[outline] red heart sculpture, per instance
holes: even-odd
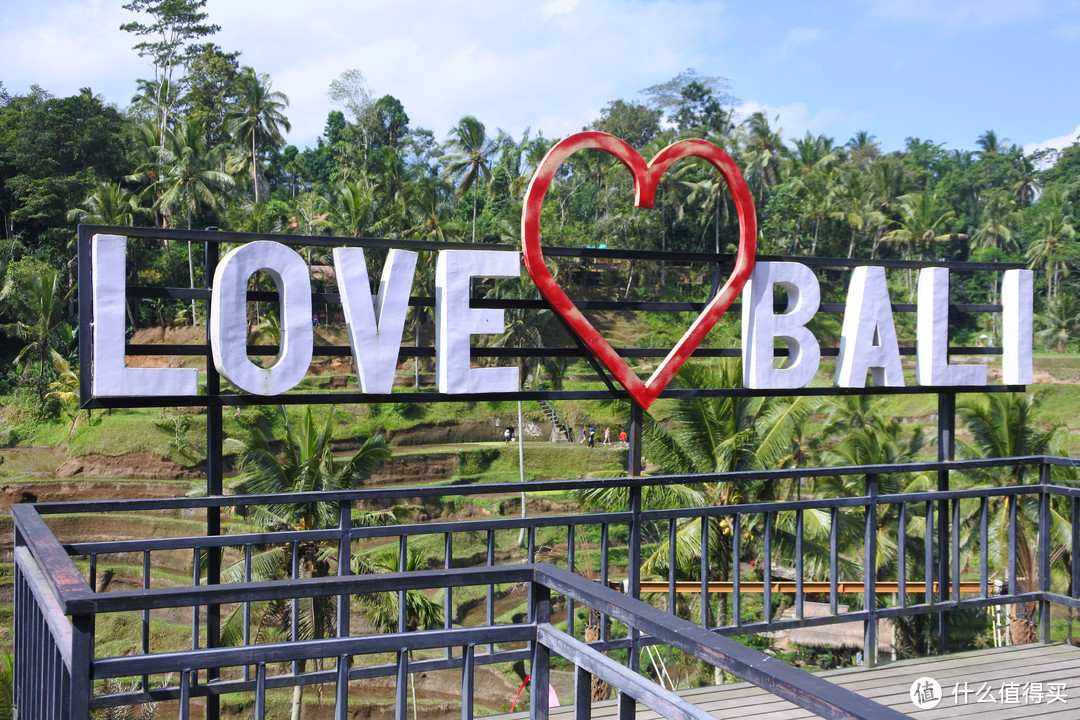
[[[646,165],[638,152],[622,140],[603,132],[583,132],[567,137],[553,146],[540,163],[525,194],[522,216],[522,235],[523,257],[527,271],[545,299],[642,408],[648,408],[658,396],[742,290],[752,271],[756,252],[756,217],[751,194],[738,168],[726,152],[712,143],[698,139],[681,140],[663,149]],[[572,302],[558,285],[547,268],[540,242],[539,222],[545,194],[557,170],[573,153],[587,149],[600,149],[616,157],[630,172],[635,183],[635,207],[652,208],[658,179],[675,161],[688,156],[703,158],[722,174],[733,195],[740,224],[740,238],[733,271],[723,286],[647,381],[643,382]]]

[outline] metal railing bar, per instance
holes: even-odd
[[[149,591],[135,590],[96,595],[74,601],[74,610],[68,609],[69,614],[88,614],[174,607],[184,607],[194,602],[201,604],[225,604],[252,601],[349,594],[481,585],[487,582],[505,583],[524,582],[531,578],[529,565],[511,565],[492,568],[457,568],[431,575],[431,571],[303,578],[285,584],[273,581],[200,586],[197,590],[189,587],[172,587],[154,588]]]
[[[150,637],[150,608],[145,608],[142,613],[141,632],[141,649],[143,654],[149,654],[150,650],[149,635]],[[151,564],[149,551],[144,551],[143,556],[143,562],[142,585],[144,590],[150,590],[150,570]],[[144,692],[149,689],[149,676],[144,674],[141,679],[141,686]]]
[[[335,491],[240,495],[193,498],[172,498],[36,503],[32,505],[11,505],[11,511],[17,521],[29,514],[66,514],[96,512],[218,508],[270,504],[352,501],[483,494],[520,494],[522,488],[517,481],[471,485],[432,485],[395,488],[363,489]],[[889,464],[879,464],[795,469],[742,471],[681,475],[625,476],[609,478],[544,480],[530,481],[527,492],[536,492],[613,487],[627,487],[791,479],[877,474],[918,473],[947,469],[953,471],[1038,465],[1044,462],[1080,467],[1080,460],[1047,456],[1018,457]],[[956,492],[980,493],[1039,491],[1037,484],[995,488],[980,488]],[[1052,486],[1057,494],[1080,495],[1080,488]],[[296,531],[318,537],[323,533],[327,539],[336,539],[336,529],[327,531]],[[353,528],[353,539],[365,537],[367,532],[379,528]],[[247,539],[260,534],[239,535],[222,537],[244,538],[235,544],[259,541]],[[518,523],[543,522],[546,518],[517,518]],[[918,493],[903,496],[909,500]]]
[[[485,589],[485,621],[488,626],[493,626],[495,622],[495,610],[494,583],[487,583]],[[485,567],[491,568],[495,566],[494,560],[495,546],[495,530],[488,530],[486,537],[486,548]],[[572,531],[569,536],[570,550],[570,563],[573,564],[573,536]],[[487,652],[491,654],[495,652],[494,643],[489,643]],[[568,622],[572,622],[573,611],[572,606],[569,611]]]
[[[174,700],[178,699],[178,687],[165,688],[153,688],[148,693],[130,692],[94,696],[91,702],[93,708],[115,707],[142,703]],[[279,689],[333,683],[337,681],[338,673],[337,669],[325,669],[293,675],[289,673],[265,676],[266,689]],[[251,692],[257,689],[257,680],[219,680],[211,684],[201,684],[191,688],[192,697],[218,696],[244,692]],[[358,667],[348,669],[348,682],[395,676],[399,669],[396,663]],[[462,658],[456,657],[450,660],[441,659],[409,660],[410,673],[418,673],[460,669],[462,665]],[[527,660],[532,656],[528,650],[499,651],[494,655],[474,655],[475,665],[504,664]],[[624,649],[629,645],[624,642],[609,648],[604,646],[601,650]]]
[[[640,675],[548,624],[542,624],[537,627],[537,641],[557,654],[572,661],[575,665],[655,711],[665,718],[703,720],[713,720],[713,716],[672,692],[646,680]]]
[[[469,353],[471,359],[496,358],[536,358],[540,357],[589,358],[588,351],[579,347],[553,347],[514,348],[472,347]],[[704,303],[653,303],[577,302],[579,310],[604,310],[674,312],[700,310]],[[153,344],[126,344],[124,356],[180,356],[201,357],[206,355],[207,345]],[[670,350],[666,348],[614,347],[615,353],[625,359],[649,359],[665,357]],[[469,308],[484,308],[509,309],[522,306],[548,308],[544,301],[487,301],[473,299]],[[974,347],[953,346],[948,349],[952,355],[985,356],[1003,355],[1003,348],[990,346]],[[435,347],[401,346],[398,357],[400,363],[415,358],[432,358],[436,356]],[[694,354],[696,358],[742,357],[742,350],[738,348],[698,348]],[[316,357],[350,357],[352,348],[347,345],[315,346],[311,353]],[[248,345],[245,353],[250,356],[274,357],[281,351],[278,345]],[[249,300],[278,301],[276,293],[249,293]],[[982,306],[950,306],[952,312],[982,313]],[[839,347],[820,347],[820,357],[839,357]],[[915,346],[898,347],[898,355],[912,357],[918,355]],[[338,302],[335,295],[312,293],[312,301],[323,302],[325,298],[331,302]],[[774,350],[775,357],[786,357],[790,353],[785,347]],[[818,312],[843,312],[843,306],[831,310],[823,303]],[[893,305],[894,312],[915,312],[902,306]],[[184,291],[187,296],[205,294],[206,290]],[[331,389],[317,393],[323,396],[340,395]],[[737,313],[741,305],[734,302],[727,312]],[[410,398],[424,391],[412,391],[403,394]],[[412,302],[410,305],[434,305],[430,302]],[[166,293],[156,292],[145,296],[159,297]],[[582,391],[546,391],[565,394]],[[206,397],[248,397],[234,395]]]
[[[963,568],[961,562],[961,508],[959,499],[953,499],[952,504],[952,531],[950,535],[952,546],[952,555],[951,559],[952,571],[951,591],[953,600],[958,600],[960,593],[959,587],[961,580]]]
[[[256,720],[265,720],[266,691],[266,664],[261,662],[257,664],[256,675],[255,692],[256,696],[254,709]]]
[[[242,644],[246,646],[251,643],[251,619],[252,603],[246,600],[243,604],[243,613]],[[245,546],[244,563],[244,582],[251,582],[252,546],[249,544]],[[250,679],[250,666],[246,664],[243,668],[243,678],[246,680]]]
[[[13,553],[14,563],[21,574],[21,578],[26,588],[32,595],[37,607],[38,614],[49,632],[66,666],[72,670],[72,626],[47,581],[47,577],[42,571],[29,551],[24,547],[15,547]],[[33,609],[27,605],[27,610]]]
[[[462,720],[472,720],[473,714],[474,680],[475,680],[474,667],[475,645],[470,644],[462,648],[463,667],[462,668],[462,689],[461,693],[462,703],[462,709],[461,714]]]
[[[1008,501],[1008,549],[1007,572],[1008,594],[1012,595],[1016,595],[1017,566],[1016,545],[1017,542],[1016,533],[1018,498],[1012,496]]]
[[[100,542],[68,543],[61,546],[72,555],[115,554],[148,550],[168,550],[198,547],[237,547],[248,544],[265,545],[296,541],[335,541],[340,539],[338,530],[311,530],[274,533],[250,533],[216,536],[193,536]],[[571,524],[576,526],[606,523],[629,523],[632,519],[632,513],[623,512],[549,516],[530,518],[511,518],[429,523],[405,526],[382,526],[354,528],[350,531],[350,539],[362,539],[468,531],[501,530],[560,526]],[[871,501],[865,496],[855,496],[734,505],[702,508],[641,511],[642,522],[701,516],[722,516],[770,511],[778,512],[839,507],[857,507],[866,505]],[[1037,485],[1018,486],[878,495],[877,504],[895,504],[925,500],[956,499],[1018,495],[1036,495],[1045,491]],[[438,487],[440,496],[447,494],[448,488]],[[460,494],[456,486],[449,494]],[[311,501],[306,496],[294,501]],[[1047,490],[1058,489],[1050,485]]]
[[[200,603],[192,603],[191,608],[191,649],[196,650],[199,646],[200,614]],[[200,586],[200,578],[201,574],[200,565],[200,555],[199,548],[195,547],[192,552],[193,553],[192,574],[192,590],[197,591]]]
[[[1072,598],[1080,598],[1080,499],[1073,496],[1070,500],[1070,519],[1073,530],[1071,541],[1070,564],[1070,589]]]
[[[28,552],[33,555],[35,562],[39,567],[48,568],[48,573],[43,575],[43,580],[65,613],[70,613],[67,603],[71,599],[93,595],[93,591],[47,525],[32,505],[14,504],[8,508],[18,532],[24,541]]]
[[[62,545],[71,555],[108,554],[118,554],[136,552],[144,550],[156,551],[198,548],[221,548],[238,547],[246,545],[277,545],[299,541],[310,542],[326,542],[340,540],[340,535],[337,529],[326,530],[285,531],[211,536],[180,536],[172,538],[150,538],[139,540],[128,540],[92,542],[66,543]]]
[[[907,513],[908,503],[899,503],[899,513],[897,534],[898,538],[897,563],[897,573],[898,577],[897,596],[898,603],[902,608],[907,602]],[[835,558],[836,550],[834,546],[833,554]]]
[[[1054,592],[1048,592],[1044,593],[1029,593],[1025,595],[1039,595],[1040,599],[1044,599],[1054,603],[1073,608],[1080,608],[1080,598],[1074,598]]]
[[[764,511],[763,516],[764,529],[763,550],[763,578],[764,584],[763,603],[763,618],[766,623],[772,621],[772,595],[771,591],[772,577],[772,543],[773,517],[771,513]]]
[[[601,584],[606,586],[609,582],[609,526],[606,522],[601,525],[601,543],[600,547],[601,561],[601,565],[600,580]],[[609,640],[609,628],[610,624],[607,615],[601,612],[599,617],[600,627],[600,640],[605,642]]]
[[[449,630],[452,626],[452,611],[453,607],[452,598],[452,588],[448,586],[444,588],[443,613],[443,626],[445,630]],[[447,532],[444,535],[444,570],[450,570],[453,566],[453,533]],[[445,658],[450,660],[453,656],[451,645],[445,647]]]
[[[827,718],[836,719],[842,718],[868,720],[907,720],[907,716],[757,651],[646,604],[552,566],[536,565],[535,571],[539,581],[556,591],[586,603],[600,605],[613,617],[683,651],[691,654],[767,690],[773,694]]]
[[[794,604],[794,614],[796,619],[803,619],[804,613],[804,569],[803,546],[804,518],[804,511],[800,509],[796,511],[795,546],[795,562],[796,582]]]
[[[735,515],[732,522],[733,555],[732,560],[732,624],[737,627],[742,625],[741,598],[741,556],[742,552],[741,523],[741,515]],[[674,586],[670,590],[674,595]]]
[[[667,610],[673,614],[676,612],[676,556],[677,526],[674,518],[670,518],[667,523],[668,562],[667,573],[668,590],[667,599]]]
[[[925,597],[926,604],[933,605],[936,598],[934,593],[936,585],[934,578],[934,570],[936,566],[934,562],[934,550],[933,535],[934,520],[932,499],[926,499],[924,503],[924,514],[925,518],[924,541]]]
[[[459,628],[322,639],[278,642],[249,646],[202,648],[198,650],[157,653],[145,656],[118,656],[93,660],[91,678],[98,679],[143,674],[163,674],[188,669],[193,670],[236,667],[246,664],[271,664],[288,661],[339,657],[343,655],[365,655],[396,652],[403,648],[410,650],[441,649],[447,646],[461,647],[475,642],[486,643],[490,637],[497,643],[522,642],[535,639],[535,625],[523,623],[485,628]],[[336,677],[336,670],[326,670],[331,678]]]
[[[989,569],[989,536],[988,532],[989,522],[988,508],[989,502],[987,497],[982,497],[980,503],[979,538],[980,550],[979,554],[980,572],[980,591],[983,596],[988,595]]]
[[[329,400],[342,404],[364,404],[409,401],[419,403],[461,403],[466,396],[470,402],[593,400],[631,400],[629,393],[614,387],[610,389],[582,390],[548,390],[472,393],[467,396],[427,391],[385,394],[328,391],[320,393],[297,392],[270,396],[223,394],[211,396],[203,395],[104,397],[89,399],[79,409],[138,408],[224,406],[248,406],[325,404]],[[690,390],[666,388],[658,397],[664,399],[682,399],[698,397],[741,398],[780,397],[818,397],[908,395],[938,395],[946,392],[957,393],[970,392],[971,386],[870,386],[861,387],[825,387],[809,386],[795,389],[769,390],[734,388]],[[1027,391],[1027,385],[986,385],[979,388],[979,393],[1021,393]],[[828,352],[823,350],[822,355],[827,356]]]
[[[571,572],[575,572],[576,562],[576,550],[575,546],[576,538],[576,526],[572,524],[567,526],[567,569]],[[567,617],[566,624],[567,632],[573,636],[575,631],[575,604],[573,599],[567,599]]]
[[[398,590],[398,632],[405,632],[407,628],[407,613],[406,590]],[[406,572],[408,561],[408,536],[403,534],[399,536],[398,545],[398,572]]]
[[[699,535],[700,539],[699,560],[699,579],[701,586],[701,595],[699,599],[700,609],[700,625],[704,628],[709,627],[709,595],[707,591],[709,580],[709,538],[710,530],[707,517],[703,516],[700,519],[700,530]]]
[[[266,240],[292,246],[331,247],[356,247],[376,249],[398,248],[419,251],[435,251],[451,249],[478,249],[475,243],[459,241],[434,241],[365,237],[315,236],[294,234],[258,233],[217,230],[192,230],[160,228],[81,224],[77,228],[78,236],[88,238],[95,234],[113,234],[136,240],[164,240],[173,239],[204,243],[247,243],[257,240]],[[761,262],[797,262],[813,268],[842,269],[871,265],[894,269],[915,269],[942,267],[957,271],[1000,271],[1010,269],[1025,269],[1027,264],[1014,262],[995,262],[848,258],[793,255],[758,255],[756,259]],[[641,259],[712,264],[733,262],[733,255],[729,253],[641,250],[621,248],[584,248],[553,246],[541,246],[546,257],[569,257],[626,260]],[[483,244],[483,251],[520,252],[518,245]]]
[[[546,528],[570,525],[578,526],[587,525],[598,525],[602,523],[629,523],[633,516],[628,512],[616,512],[612,513],[595,513],[568,515],[552,515],[527,518],[509,518],[425,523],[420,525],[398,526],[381,526],[354,528],[352,535],[354,539],[382,538],[390,535],[407,534],[413,536],[466,531],[510,530]],[[452,491],[440,493],[443,495],[459,493]],[[388,528],[393,528],[393,532],[389,532]]]

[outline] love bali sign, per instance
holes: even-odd
[[[582,132],[556,143],[542,160],[525,195],[522,217],[522,256],[527,273],[553,309],[641,407],[648,408],[741,293],[744,386],[755,389],[796,389],[806,386],[819,370],[821,346],[806,326],[820,308],[820,283],[809,268],[797,262],[755,262],[757,230],[752,197],[740,172],[725,150],[703,140],[684,140],[668,146],[647,163],[627,143],[604,133]],[[651,208],[659,179],[676,160],[700,157],[722,175],[732,193],[740,224],[739,241],[731,275],[648,379],[642,381],[569,298],[545,265],[539,224],[544,197],[558,169],[573,153],[590,148],[615,156],[632,174],[636,207]],[[242,391],[271,397],[292,390],[305,377],[314,354],[310,271],[300,254],[277,241],[255,241],[232,249],[222,259],[213,277],[208,335],[216,371]],[[453,249],[438,253],[435,287],[437,391],[448,394],[512,393],[518,390],[518,367],[472,368],[470,357],[471,336],[503,332],[503,310],[468,307],[472,278],[519,278],[521,261],[515,252]],[[376,294],[371,292],[363,248],[341,247],[331,253],[361,393],[391,393],[418,253],[390,249]],[[197,369],[133,367],[124,364],[126,237],[96,234],[91,241],[93,327],[91,388],[94,397],[197,396]],[[868,374],[876,387],[902,387],[905,383],[884,268],[864,265],[853,269],[845,309],[834,382],[839,387],[864,387]],[[940,266],[921,269],[918,276],[916,383],[923,386],[985,386],[987,366],[950,364],[948,352],[949,270]],[[1005,386],[1031,383],[1033,283],[1031,270],[1006,270],[1002,282],[1002,379]],[[280,351],[269,368],[254,364],[247,355],[247,283],[255,272],[265,272],[277,286],[280,300]],[[778,339],[788,347],[787,363],[777,368],[773,350]],[[776,313],[773,294],[779,288],[787,293],[787,308]]]

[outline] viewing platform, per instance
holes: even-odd
[[[1033,644],[987,649],[886,663],[873,668],[849,667],[816,673],[819,677],[918,720],[978,718],[982,720],[1023,720],[1028,718],[1071,720],[1080,715],[1080,648],[1059,643],[1049,645]],[[748,682],[679,691],[678,695],[699,709],[720,718],[733,717],[768,720],[802,720],[819,717]],[[926,676],[935,679],[940,685],[939,703],[933,708],[919,709],[911,699],[911,686]],[[592,704],[591,717],[595,720],[618,717],[618,702],[602,701]],[[574,717],[574,707],[552,708],[549,717],[555,720],[568,720]],[[640,706],[636,716],[640,720],[652,720],[660,715]],[[528,717],[527,713],[502,716],[506,720]]]

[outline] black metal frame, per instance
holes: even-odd
[[[271,397],[207,390],[207,394],[195,397],[117,398],[92,397],[89,386],[92,331],[90,245],[93,234],[116,234],[144,240],[168,239],[206,244],[206,277],[209,284],[221,244],[271,240],[289,245],[323,247],[399,248],[420,251],[466,249],[517,253],[515,246],[484,244],[224,232],[80,225],[78,229],[79,272],[81,408],[185,406],[242,406],[268,404],[369,403],[409,400],[423,403],[501,400],[629,399],[594,362],[604,389],[564,391],[536,391],[461,395],[422,391],[387,394],[366,394],[357,392],[287,393]],[[810,388],[770,391],[726,388],[698,391],[665,390],[660,397],[677,398],[692,395],[778,396],[885,394],[934,394],[972,391],[966,387],[911,387],[897,388]],[[940,262],[761,256],[759,260],[792,261],[823,269],[848,269],[872,264],[895,269],[942,267],[960,271],[981,272],[1024,268],[1023,263],[978,263],[947,261]],[[691,261],[721,265],[732,262],[731,254],[664,252],[553,247],[544,249],[545,256],[664,261]],[[617,301],[581,301],[576,304],[583,310],[699,311],[705,303]],[[471,351],[474,357],[526,357],[553,356],[592,359],[585,348],[476,348]],[[210,288],[128,287],[128,297],[212,300]],[[193,355],[209,357],[209,347],[177,345],[127,345],[127,355]],[[504,308],[547,308],[543,300],[489,300],[476,298],[470,301],[473,307]],[[1000,312],[1000,304],[951,304],[950,314]],[[663,358],[669,350],[653,348],[616,348],[626,358]],[[1001,347],[953,347],[950,353],[972,355],[998,355]],[[434,348],[402,346],[400,359],[434,356]],[[738,357],[738,349],[699,349],[698,357]],[[349,347],[316,347],[316,356],[349,356]],[[313,299],[324,304],[340,304],[338,293],[313,293]],[[275,346],[249,346],[249,355],[277,354]],[[249,292],[249,300],[276,301],[276,292]],[[1022,392],[1023,386],[986,386],[988,392]],[[819,312],[838,313],[845,309],[841,303],[824,303]],[[912,313],[917,309],[913,304],[893,304],[893,312]],[[411,297],[410,305],[434,305],[433,297]],[[822,357],[837,356],[838,348],[822,347]],[[901,354],[914,355],[913,347],[902,347]],[[736,302],[728,312],[737,312],[740,306]]]
[[[1080,608],[1080,548],[1073,537],[1070,597],[1049,592],[1049,503],[1052,496],[1068,496],[1074,523],[1080,518],[1080,490],[1050,485],[1051,465],[1076,465],[1069,459],[1041,457],[955,462],[955,394],[974,391],[968,387],[832,388],[768,391],[727,388],[665,391],[660,397],[937,394],[939,409],[939,462],[697,476],[641,477],[641,408],[630,402],[628,477],[608,480],[534,482],[525,492],[607,486],[628,488],[628,510],[569,516],[521,518],[370,528],[352,527],[349,511],[356,503],[376,499],[522,492],[520,483],[328,493],[318,500],[340,503],[340,523],[335,530],[221,536],[221,508],[305,500],[305,495],[222,497],[222,408],[261,404],[440,402],[499,400],[629,399],[593,361],[600,382],[597,389],[466,395],[414,392],[373,395],[352,392],[288,393],[270,398],[223,392],[207,346],[127,346],[127,354],[190,354],[207,356],[206,394],[189,398],[95,398],[90,395],[91,300],[90,238],[97,233],[204,243],[207,281],[213,276],[221,243],[269,240],[300,246],[517,251],[509,246],[88,226],[79,226],[79,269],[81,404],[82,408],[206,406],[208,415],[207,498],[15,506],[17,703],[32,717],[86,718],[90,709],[164,698],[180,702],[180,717],[188,717],[191,697],[205,697],[207,717],[217,717],[217,698],[226,693],[255,690],[257,717],[264,710],[266,688],[336,682],[338,717],[346,715],[349,680],[375,673],[398,677],[398,716],[403,718],[405,677],[419,669],[462,668],[462,717],[472,717],[472,672],[477,664],[532,659],[534,687],[546,687],[547,658],[552,651],[572,659],[578,668],[579,703],[591,673],[621,689],[620,718],[633,717],[634,699],[649,700],[671,717],[699,716],[637,675],[641,649],[659,643],[675,646],[830,718],[890,718],[903,716],[728,641],[724,635],[856,621],[864,622],[866,659],[873,663],[878,618],[915,614],[937,615],[943,650],[951,610],[1037,601],[1041,639],[1048,639],[1050,602]],[[669,539],[684,519],[729,516],[736,530],[750,518],[764,518],[764,606],[770,608],[775,519],[788,512],[795,515],[796,619],[743,622],[736,539],[732,623],[711,623],[709,607],[708,523],[703,522],[700,628],[639,601],[646,532],[666,524]],[[923,602],[909,603],[907,562],[899,564],[897,607],[876,607],[876,576],[865,573],[861,609],[838,614],[837,520],[841,513],[863,513],[865,567],[876,552],[877,508],[897,504],[904,526],[921,513],[925,528],[924,557]],[[469,584],[485,586],[489,610],[485,627],[405,633],[405,617],[399,617],[399,633],[371,638],[350,634],[347,598],[357,592],[442,588],[447,619],[453,606],[453,588]],[[664,511],[642,508],[642,487],[656,484],[798,479],[834,475],[864,476],[866,493],[856,497]],[[267,598],[292,599],[316,595],[339,598],[336,639],[217,648],[221,606]],[[206,537],[59,544],[43,516],[76,512],[120,511],[202,509],[207,515]],[[444,570],[349,577],[350,558],[367,539],[397,537],[402,571],[410,537],[443,535]],[[823,618],[803,617],[804,512],[827,510],[834,521],[829,598],[832,614]],[[223,551],[244,556],[249,580],[252,547],[281,541],[293,547],[293,579],[286,583],[219,583]],[[1017,593],[1015,537],[1017,498],[1030,495],[1040,499],[1040,586],[1037,592]],[[107,612],[143,613],[142,652],[132,658],[94,658],[95,615]],[[1012,535],[1004,594],[990,592],[986,505],[991,497],[1009,497]],[[959,503],[971,498],[981,501],[979,594],[960,596]],[[1037,485],[955,491],[949,488],[950,472],[1019,465],[1038,466],[1041,480]],[[167,607],[189,607],[192,615],[192,648],[150,652],[149,613]],[[872,264],[900,270],[934,266],[964,271],[999,271],[1025,267],[1015,264],[760,257],[764,260],[791,260],[818,268],[843,269]],[[546,257],[730,263],[727,255],[545,247]],[[143,590],[93,593],[99,556],[142,557]],[[491,611],[495,584],[515,580],[530,583],[528,623],[498,627]],[[151,554],[181,549],[192,552],[192,587],[150,588]],[[300,542],[337,543],[339,577],[312,579],[297,578],[296,550]],[[585,646],[574,638],[574,603],[593,608],[627,626],[626,637],[612,638],[604,621],[600,640]],[[453,569],[454,534],[462,532],[487,532],[487,568]],[[568,546],[566,571],[537,565],[536,532],[565,526]],[[600,537],[600,586],[575,576],[575,546],[590,526]],[[912,472],[936,473],[936,491],[895,495],[878,494],[879,475]],[[494,533],[523,529],[529,534],[523,565],[494,567]],[[613,527],[626,527],[626,597],[608,590]],[[602,302],[579,302],[583,309],[697,311],[702,303]],[[210,289],[128,287],[128,296],[212,300]],[[92,697],[94,679],[142,675],[139,691]],[[514,351],[474,348],[476,357],[557,355],[590,358],[581,347]],[[396,662],[373,668],[350,667],[349,656],[382,651],[396,652]],[[567,598],[569,620],[565,635],[550,626],[551,592]],[[299,674],[297,660],[310,657],[333,659],[336,669]],[[162,690],[149,687],[149,674],[180,669],[178,684]],[[410,648],[446,647],[443,659],[409,660]],[[545,307],[540,301],[475,301],[474,307]],[[950,305],[951,313],[1001,312],[1001,305]],[[667,350],[623,348],[624,357],[663,357]],[[533,693],[532,717],[546,717],[546,692]],[[433,347],[403,347],[401,358],[433,356]],[[596,653],[625,650],[627,661],[622,669]],[[1001,348],[950,348],[955,354],[1001,354]],[[71,560],[75,555],[89,558],[89,585]],[[267,663],[291,661],[291,672],[268,674]],[[699,357],[738,356],[738,350],[703,349]],[[985,392],[1022,392],[1023,386],[987,386]],[[314,293],[318,303],[340,302],[336,293]],[[674,570],[669,575],[668,607],[675,607]],[[910,554],[908,533],[900,533],[900,554]],[[276,300],[276,293],[248,293],[251,300]],[[349,355],[347,346],[318,351],[327,355]],[[914,312],[915,305],[894,303],[894,312]],[[843,305],[826,303],[821,312],[841,312]],[[413,297],[410,305],[431,305],[434,299]],[[209,647],[198,647],[201,629],[206,628]],[[276,348],[251,348],[249,354],[276,353]],[[579,717],[588,717],[588,704],[580,704]],[[823,356],[837,355],[837,348],[822,348]],[[498,645],[525,641],[529,648]]]

